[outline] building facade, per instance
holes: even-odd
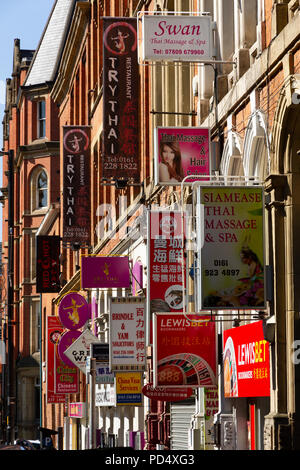
[[[299,207],[297,181],[299,170],[300,17],[298,1],[238,0],[109,1],[91,0],[84,1],[56,0],[36,53],[21,50],[15,43],[15,70],[8,84],[6,113],[4,119],[4,151],[14,150],[14,264],[13,344],[16,363],[14,393],[16,400],[14,425],[23,437],[33,437],[37,415],[42,426],[63,432],[63,443],[57,439],[56,444],[66,449],[82,449],[100,446],[133,446],[137,448],[182,450],[197,449],[298,449],[300,444],[297,351],[299,336],[297,225]],[[67,293],[76,292],[84,296],[90,306],[89,328],[102,343],[110,343],[110,299],[136,296],[146,300],[149,323],[155,310],[150,303],[151,270],[148,249],[147,215],[152,208],[187,213],[190,206],[196,212],[197,184],[182,184],[182,177],[167,184],[159,184],[155,141],[158,128],[202,128],[210,131],[210,175],[212,183],[225,187],[263,187],[265,305],[246,309],[239,303],[229,308],[210,308],[211,321],[215,323],[218,341],[218,386],[211,389],[195,387],[191,396],[180,402],[159,401],[143,396],[141,406],[114,406],[102,398],[113,392],[113,386],[96,384],[95,388],[87,373],[78,371],[79,392],[65,395],[62,401],[48,402],[47,317],[57,316],[60,303]],[[133,60],[138,73],[132,86],[119,67],[123,57],[107,56],[107,30],[112,20],[119,25],[114,41],[121,49],[121,23],[130,19],[137,26],[139,47],[144,39],[143,18],[160,16],[209,17],[212,23],[212,58],[206,61],[143,60],[140,53]],[[267,375],[269,386],[267,393],[225,397],[223,354],[224,339],[231,328],[241,337],[247,326],[259,322],[263,327],[263,336],[270,359]],[[89,238],[73,242],[64,236],[67,194],[64,188],[66,131],[79,128],[89,132]],[[86,256],[129,257],[131,269],[136,268],[130,287],[81,289],[81,259]],[[35,255],[36,236],[60,236],[60,291],[39,294],[36,290]],[[123,88],[135,98],[126,122],[127,149],[131,148],[137,165],[115,172],[114,159],[108,164],[106,143],[120,132],[117,123]],[[6,173],[9,167],[4,163],[3,267],[7,277],[9,226]],[[199,278],[189,275],[188,313],[198,312]],[[146,342],[147,366],[142,378],[145,384],[153,383],[153,340]],[[75,416],[69,413],[71,403],[84,403],[87,413]],[[87,226],[82,198],[75,213],[83,228]],[[195,269],[197,249],[188,249],[185,257]],[[207,425],[209,408],[214,410],[214,424]],[[40,404],[40,413],[28,408],[28,402]],[[192,215],[193,230],[200,232],[197,217]],[[51,58],[46,68],[45,57]]]

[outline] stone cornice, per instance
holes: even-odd
[[[68,92],[70,83],[72,79],[74,72],[76,61],[82,42],[83,37],[89,20],[90,5],[89,2],[77,1],[69,31],[66,40],[59,66],[56,79],[55,79],[51,93],[52,99],[60,105]]]

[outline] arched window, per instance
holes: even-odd
[[[31,182],[31,205],[32,211],[45,209],[48,205],[48,177],[46,172],[43,168],[39,167],[33,171]]]

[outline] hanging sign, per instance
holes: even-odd
[[[81,336],[81,332],[77,330],[70,330],[63,333],[58,344],[58,353],[61,359],[65,364],[71,368],[74,368],[74,364],[65,354],[65,352],[73,343],[76,340]]]
[[[193,388],[183,387],[178,388],[172,387],[167,387],[163,386],[155,387],[150,382],[143,387],[142,392],[143,394],[152,400],[159,401],[171,402],[175,402],[185,400],[189,398],[193,393]]]
[[[108,385],[102,386],[100,389],[100,385],[96,385],[95,400],[95,406],[116,406],[116,397],[115,390],[114,386]]]
[[[60,283],[59,279],[60,271],[60,264],[59,260],[60,250],[60,236],[36,236],[36,293],[56,293],[60,291]]]
[[[142,404],[142,377],[141,373],[135,372],[117,372],[115,380],[116,386],[116,405],[128,406],[129,405],[134,406],[138,406]]]
[[[200,264],[200,302],[199,309],[238,309],[265,308],[264,240],[263,211],[264,207],[263,189],[258,186],[251,187],[247,186],[239,187],[235,186],[225,187],[204,186],[199,188],[197,206],[199,224],[197,230]]]
[[[204,181],[203,176],[210,174],[210,132],[208,128],[190,127],[185,127],[181,128],[175,127],[156,127],[154,144],[155,154],[154,163],[155,161],[155,182],[159,185],[179,185],[184,179],[184,183],[189,183],[197,180],[197,176],[192,178],[186,178],[190,175],[200,175]]]
[[[184,243],[184,222],[181,211],[149,211],[148,228],[148,283],[147,294],[150,312],[175,311],[179,311],[183,309],[185,278]]]
[[[81,256],[81,289],[100,288],[130,288],[130,281],[129,258],[126,256],[112,256],[108,257],[102,256],[86,256],[88,257]]]
[[[171,15],[165,16],[154,14],[156,15],[144,15],[142,18],[142,39],[141,58],[145,61],[169,61],[192,62],[203,62],[212,60],[212,20],[210,16],[195,16]]]
[[[78,330],[89,320],[91,312],[88,304],[85,298],[81,295],[76,292],[70,292],[61,299],[58,308],[58,314],[62,324],[64,326],[70,330]]]
[[[68,358],[71,363],[80,369],[84,373],[86,373],[86,365],[87,357],[90,353],[90,347],[91,343],[100,343],[100,340],[94,335],[92,333],[89,329],[86,329],[78,338],[74,340],[70,346],[64,351],[64,355]]]
[[[76,402],[72,403],[69,403],[69,417],[72,418],[79,418],[77,419],[85,418],[86,416],[86,403],[80,402]]]
[[[209,316],[199,315],[185,315],[182,313],[154,313],[153,324],[153,357],[154,379],[154,386],[182,387],[208,387],[216,385],[216,334],[215,323],[211,321]]]
[[[145,320],[145,302],[140,298],[134,296],[129,298],[111,298],[110,309],[110,346],[109,350],[110,356],[110,367],[111,371],[126,370],[144,371],[146,366]]]
[[[225,398],[238,397],[251,397],[270,396],[270,370],[269,343],[264,338],[262,321],[252,323],[223,331],[224,391]]]
[[[55,384],[54,386],[55,378],[55,360],[58,355],[58,351],[57,347],[64,330],[64,329],[58,317],[56,316],[47,316],[47,357],[46,366],[47,388],[47,403],[65,403],[65,394],[59,394],[55,393]]]
[[[103,111],[103,153],[102,174],[103,178],[127,179],[140,181],[139,144],[139,100],[138,96],[139,90],[139,76],[137,56],[137,21],[133,18],[114,18],[103,18],[103,21]]]
[[[63,240],[74,243],[82,243],[86,245],[90,244],[91,226],[90,163],[90,128],[87,126],[64,126],[63,129]]]

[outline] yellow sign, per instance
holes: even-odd
[[[142,404],[142,377],[141,373],[137,372],[117,372],[115,377],[116,385],[116,401],[117,405],[127,405],[138,406]]]

